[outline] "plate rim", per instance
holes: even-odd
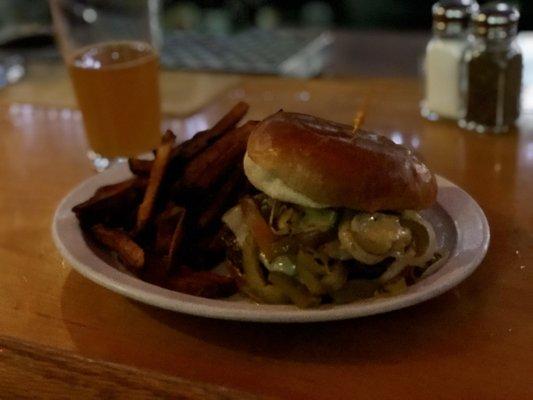
[[[460,265],[460,270],[445,281],[434,287],[430,285],[422,292],[416,291],[378,299],[374,298],[347,304],[303,310],[290,306],[282,306],[247,303],[246,308],[230,307],[238,303],[226,300],[208,299],[176,292],[145,282],[134,276],[120,270],[99,259],[106,267],[107,273],[98,272],[93,265],[89,265],[77,259],[71,252],[58,232],[61,214],[66,211],[71,218],[75,218],[73,212],[65,207],[74,196],[88,185],[101,181],[113,173],[120,175],[121,180],[127,178],[127,165],[122,163],[82,181],[64,196],[55,210],[51,228],[54,243],[61,255],[73,269],[89,280],[112,291],[142,303],[176,312],[210,318],[253,322],[296,323],[318,322],[348,319],[383,313],[411,306],[438,296],[456,286],[473,273],[486,255],[490,241],[490,230],[487,218],[479,205],[466,191],[442,176],[436,175],[438,187],[447,186],[454,188],[472,207],[481,224],[482,240],[480,248],[468,262]],[[459,241],[459,228],[446,205],[438,202],[453,223]],[[450,257],[441,268],[453,261],[454,253]],[[81,230],[77,224],[80,238],[84,240]]]

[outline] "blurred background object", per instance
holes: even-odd
[[[214,33],[231,33],[254,27],[269,29],[281,27],[360,29],[408,30],[427,30],[431,25],[431,6],[434,0],[298,0],[227,0],[223,1],[203,0],[161,0],[163,29],[168,30],[180,29]],[[50,33],[50,18],[47,0],[1,0],[0,5],[0,44],[26,37],[32,34]],[[533,30],[533,7],[527,7],[529,0],[516,0],[510,2],[517,5],[522,13],[520,30]],[[78,0],[79,8],[89,24],[96,17],[91,10],[91,4],[106,5],[109,9],[113,8],[114,0]],[[133,4],[139,0],[131,0]],[[480,0],[481,4],[488,2]]]
[[[17,55],[0,54],[0,88],[17,82],[24,77],[26,70],[24,61],[22,57]]]
[[[224,0],[152,0],[152,5],[159,11],[161,31],[162,61],[165,68],[254,73],[289,74],[298,76],[333,75],[381,75],[384,69],[396,75],[413,75],[417,72],[424,46],[430,36],[432,0]],[[27,59],[50,60],[58,59],[58,53],[53,46],[47,0],[0,0],[0,49],[23,56]],[[78,9],[87,24],[94,23],[98,16],[94,10],[103,6],[113,11],[115,0],[77,0]],[[533,30],[533,7],[528,7],[528,0],[513,1],[521,10],[520,30]],[[127,19],[117,15],[111,22],[115,30],[127,30]],[[381,55],[376,51],[376,33],[380,33],[379,47],[384,49]],[[386,63],[394,63],[396,70],[392,72]],[[357,41],[353,37],[353,31],[357,31]],[[132,6],[139,0],[131,0]],[[331,46],[333,36],[336,42]]]
[[[165,29],[173,28],[192,29],[212,32],[213,27],[222,24],[217,18],[224,19],[224,28],[234,32],[255,26],[260,28],[295,27],[307,28],[312,27],[350,29],[415,30],[428,30],[431,25],[431,6],[436,0],[277,0],[233,0],[219,1],[205,0],[195,1],[165,0],[163,4]],[[527,7],[530,1],[526,0],[511,1],[522,10],[521,30],[533,30],[533,8]],[[218,17],[213,18],[213,11]],[[487,3],[483,0],[479,3]]]
[[[48,40],[51,34],[50,17],[47,0],[2,0],[0,3],[0,44],[5,45],[20,43],[27,39]]]

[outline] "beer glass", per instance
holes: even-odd
[[[89,148],[88,155],[97,171],[107,168],[114,159],[139,155],[155,147],[160,137],[159,59],[157,49],[160,38],[158,20],[159,0],[113,0],[109,1],[95,0],[84,1],[68,0],[49,0],[57,41],[67,68],[82,116]]]

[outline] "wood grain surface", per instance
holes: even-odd
[[[434,399],[524,399],[533,397],[531,378],[533,371],[533,116],[531,87],[524,91],[525,112],[516,132],[500,136],[479,135],[459,130],[453,122],[426,122],[419,115],[420,86],[415,79],[351,79],[303,81],[265,77],[242,77],[240,84],[187,119],[168,119],[165,125],[173,128],[184,138],[205,127],[241,98],[251,103],[250,118],[261,118],[281,108],[310,113],[350,124],[357,108],[366,98],[369,107],[365,126],[413,147],[435,171],[466,189],[479,203],[487,215],[493,235],[487,257],[473,275],[456,288],[432,300],[410,308],[381,315],[339,322],[295,325],[257,324],[210,320],[164,311],[128,300],[86,280],[69,267],[54,248],[50,234],[51,217],[59,201],[74,186],[94,173],[83,155],[86,149],[79,113],[14,103],[0,108],[0,264],[0,332],[15,339],[72,352],[80,356],[117,363],[261,394],[293,399]]]
[[[110,363],[88,359],[68,353],[30,344],[0,336],[0,398],[5,399],[28,399],[39,398],[62,399],[176,399],[191,400],[246,400],[259,399],[256,396],[214,385],[195,383],[176,377],[172,377]]]

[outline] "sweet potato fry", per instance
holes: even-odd
[[[170,245],[166,256],[168,261],[169,269],[176,265],[179,254],[180,247],[184,236],[184,222],[186,213],[184,209],[179,216],[175,226],[175,229],[171,239]]]
[[[143,269],[139,273],[139,277],[143,280],[150,283],[161,286],[164,286],[166,281],[168,277],[169,272],[167,266],[169,265],[163,261],[163,257],[156,254],[147,250],[145,252],[145,263]]]
[[[182,207],[172,206],[166,210],[156,217],[155,223],[156,227],[155,238],[155,242],[153,246],[156,253],[163,255],[167,253],[170,246],[171,239],[175,229],[176,221],[176,214],[181,214]]]
[[[210,129],[198,133],[189,140],[177,146],[173,154],[173,158],[176,157],[187,161],[192,159],[198,155],[210,145],[231,129],[235,127],[248,111],[249,105],[243,102],[239,102]]]
[[[142,177],[149,177],[151,168],[153,164],[153,160],[147,160],[135,158],[128,158],[128,165],[130,170],[134,175]]]
[[[88,200],[73,207],[73,210],[75,213],[82,209],[100,201],[119,195],[131,189],[135,189],[142,190],[146,188],[147,184],[147,180],[140,178],[135,177],[125,181],[114,184],[106,185],[101,187],[96,190],[93,196]]]
[[[90,198],[87,202],[79,204],[72,209],[74,210],[82,208],[85,203],[89,203],[91,201],[96,201],[106,197],[111,197],[116,194],[121,192],[126,189],[130,187],[134,184],[136,180],[135,178],[131,178],[131,179],[113,184],[103,186],[97,189],[96,190],[92,198]]]
[[[149,160],[130,157],[128,160],[128,165],[131,172],[135,175],[144,177],[148,177],[150,174],[151,168],[153,164],[154,160]],[[170,143],[175,143],[176,137],[171,130],[167,130],[163,135],[161,139],[161,144]]]
[[[229,169],[235,168],[242,159],[246,150],[247,141],[250,134],[257,124],[255,121],[249,121],[244,125],[229,132],[195,158],[185,167],[182,178],[178,183],[181,188],[207,190],[222,177],[227,174]]]
[[[249,135],[258,122],[250,121],[237,128],[249,107],[247,103],[239,102],[210,129],[197,133],[191,140],[175,145],[176,136],[169,130],[162,135],[159,147],[154,152],[154,160],[128,159],[129,170],[136,176],[123,182],[99,188],[91,198],[73,208],[82,229],[109,253],[116,255],[124,265],[136,273],[140,279],[168,288],[203,297],[221,297],[231,295],[237,291],[238,276],[225,276],[205,270],[221,263],[226,249],[223,240],[224,229],[220,216],[244,194],[250,194],[250,189],[242,168],[242,161]]]
[[[198,218],[198,227],[201,229],[206,229],[222,216],[222,215],[236,199],[236,194],[240,192],[241,187],[245,184],[246,180],[243,170],[240,168],[235,168],[224,182],[219,189],[213,196],[211,200]]]
[[[147,184],[147,180],[135,177],[120,183],[104,186],[98,189],[92,197],[86,201],[75,206],[72,210],[76,215],[82,226],[90,226],[98,223],[102,223],[110,225],[117,225],[126,228],[133,216],[136,208],[141,201],[143,193]]]
[[[168,270],[175,264],[176,259],[184,232],[184,222],[186,211],[183,207],[174,206],[161,214],[160,214],[156,222],[157,227],[155,247],[155,252],[164,257],[164,261],[168,264]]]
[[[97,241],[111,250],[116,252],[120,259],[128,266],[136,270],[138,270],[142,268],[144,264],[144,251],[140,246],[135,243],[131,237],[122,231],[115,229],[107,228],[101,224],[97,224],[91,228],[91,231]]]
[[[248,111],[249,107],[247,103],[240,101],[213,126],[210,130],[215,131],[225,131],[235,127]]]
[[[200,232],[197,230],[195,225],[192,225],[185,238],[187,243],[183,245],[180,254],[180,261],[197,270],[202,270],[208,267],[212,267],[222,262],[225,254],[225,249],[219,235],[219,230],[202,231]]]
[[[160,145],[160,146],[157,150],[155,159],[151,170],[147,188],[146,189],[143,200],[138,210],[135,230],[136,234],[143,230],[152,215],[153,209],[158,191],[166,171],[170,156],[170,153],[172,149],[172,142],[168,141]]]
[[[168,288],[180,292],[192,295],[210,298],[217,298],[230,296],[237,291],[237,286],[234,277],[225,276],[209,271],[199,271],[173,277],[168,280],[167,285]]]
[[[173,132],[169,129],[168,128],[162,136],[161,140],[161,144],[165,144],[169,143],[172,144],[175,142],[176,138],[176,137]]]

